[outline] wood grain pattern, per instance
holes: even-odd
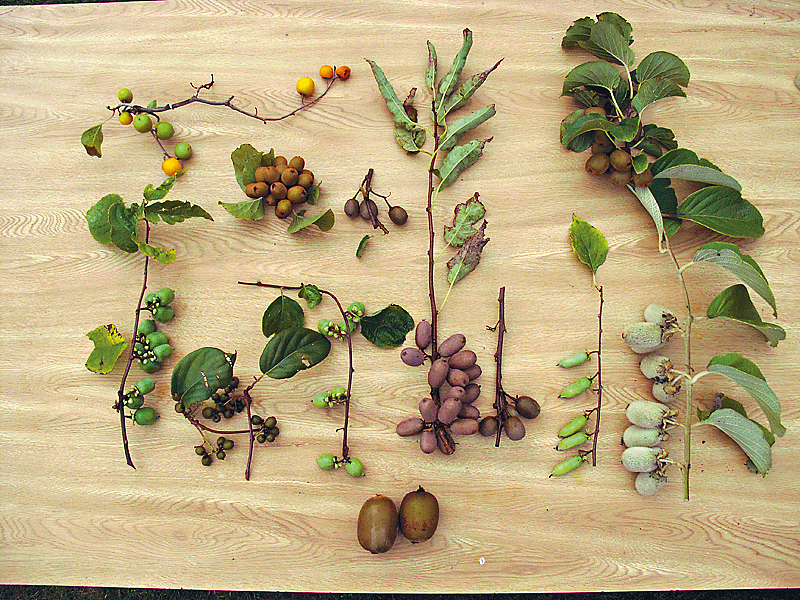
[[[561,150],[557,126],[573,105],[559,95],[564,75],[586,56],[560,50],[560,38],[573,19],[609,9],[600,2],[420,2],[293,0],[282,3],[185,1],[0,8],[0,208],[2,328],[0,356],[0,582],[8,583],[370,592],[513,592],[770,587],[800,586],[800,407],[796,393],[800,347],[800,170],[800,93],[794,85],[800,51],[800,11],[794,1],[621,0],[613,8],[633,23],[637,57],[665,49],[682,56],[693,74],[687,98],[664,101],[649,109],[649,119],[672,128],[681,142],[735,176],[766,219],[764,238],[741,243],[768,275],[788,338],[774,349],[742,325],[696,327],[695,365],[724,350],[752,357],[782,400],[787,435],[774,446],[774,469],[763,479],[749,473],[737,448],[718,431],[696,428],[691,502],[683,503],[677,471],[658,497],[640,498],[618,460],[627,402],[650,394],[619,334],[651,300],[678,307],[682,302],[671,263],[657,252],[649,218],[633,199],[585,175],[581,157]],[[312,408],[311,394],[343,382],[347,354],[337,345],[327,362],[291,380],[261,386],[256,396],[261,412],[278,415],[282,433],[276,444],[256,450],[252,482],[242,481],[246,452],[236,449],[224,463],[201,469],[192,450],[198,436],[173,410],[165,393],[156,403],[164,417],[151,429],[130,428],[135,472],[124,464],[113,400],[121,369],[101,378],[83,368],[91,346],[84,332],[112,321],[128,334],[142,275],[142,259],[98,245],[86,230],[84,212],[102,196],[113,192],[135,202],[145,184],[160,182],[159,154],[148,138],[108,123],[101,161],[86,156],[78,142],[82,131],[105,117],[118,87],[131,87],[138,102],[183,100],[215,74],[210,98],[230,97],[262,114],[279,115],[296,107],[295,81],[326,63],[351,65],[354,75],[309,112],[267,126],[222,109],[193,105],[173,114],[177,135],[196,148],[191,168],[169,197],[203,204],[215,220],[154,229],[154,241],[177,249],[176,264],[151,267],[150,284],[176,288],[178,319],[167,327],[178,357],[206,344],[237,351],[240,376],[258,373],[261,314],[275,294],[235,284],[240,279],[294,284],[310,280],[373,309],[398,301],[418,319],[428,316],[426,277],[425,157],[407,157],[394,143],[388,114],[363,58],[376,59],[401,94],[423,84],[427,39],[435,42],[443,70],[457,50],[466,25],[475,35],[466,71],[477,72],[505,57],[470,106],[496,103],[498,114],[475,135],[494,138],[480,162],[442,195],[434,217],[439,228],[456,204],[478,191],[488,208],[490,241],[478,270],[453,290],[442,318],[442,331],[466,333],[484,368],[481,411],[490,413],[496,314],[498,288],[505,284],[507,325],[504,383],[508,390],[537,396],[544,408],[523,441],[494,448],[481,438],[462,438],[455,456],[422,456],[414,439],[397,438],[393,426],[412,414],[426,387],[424,374],[401,365],[395,351],[377,351],[358,338],[350,449],[367,464],[368,476],[359,480],[315,468],[316,455],[338,450],[341,415]],[[610,241],[609,259],[598,274],[606,295],[604,373],[606,400],[597,468],[582,468],[567,479],[546,478],[556,461],[555,431],[590,402],[556,398],[570,378],[554,366],[562,355],[595,342],[597,301],[585,269],[572,257],[566,236],[573,212],[598,227]],[[230,152],[242,143],[302,156],[324,183],[320,208],[334,208],[338,221],[333,231],[287,235],[284,221],[237,222],[217,204],[242,199],[230,165]],[[414,546],[401,539],[385,556],[366,555],[354,538],[358,508],[374,492],[400,499],[419,484],[437,495],[443,508],[439,531],[430,542]],[[353,255],[366,227],[343,217],[340,207],[372,166],[376,185],[411,213],[405,229],[373,240],[360,262]],[[686,273],[695,305],[703,307],[733,278],[708,266]],[[681,262],[715,235],[690,226],[674,240]],[[735,385],[720,386],[760,415]],[[676,430],[668,446],[681,459],[682,437]],[[703,379],[697,397],[707,398],[718,388]],[[168,389],[169,368],[156,375],[160,390]],[[309,314],[313,321],[331,312],[323,307]]]

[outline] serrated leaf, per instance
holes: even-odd
[[[165,197],[175,183],[177,176],[171,176],[163,181],[158,187],[154,187],[152,184],[148,184],[143,191],[143,197],[148,202],[153,202],[161,200]]]
[[[319,199],[321,182],[311,185],[307,190],[307,194],[306,203],[311,206],[316,205]]]
[[[310,284],[302,284],[298,294],[299,298],[306,300],[307,306],[310,309],[316,308],[322,301],[323,297],[317,286]]]
[[[446,132],[440,141],[439,148],[443,151],[449,151],[454,147],[463,135],[479,126],[497,113],[496,112],[494,103],[476,111],[467,116],[457,120],[448,125]]]
[[[564,94],[575,99],[586,107],[598,106],[600,102],[600,98],[599,94],[591,90],[587,90],[582,88],[576,88]]]
[[[94,347],[90,355],[85,364],[86,368],[91,371],[96,373],[105,374],[109,373],[114,367],[117,361],[127,346],[127,342],[124,337],[120,334],[116,326],[112,324],[99,326],[85,335],[93,342]]]
[[[188,407],[195,403],[209,399],[214,392],[225,387],[231,382],[233,375],[233,369],[236,359],[236,353],[227,353],[219,349],[211,347],[204,347],[192,351],[178,362],[173,371],[171,379],[171,393],[174,400],[183,403],[184,407]]]
[[[424,145],[426,135],[425,130],[420,127],[414,127],[410,130],[406,127],[395,123],[394,133],[397,143],[406,151],[412,153],[417,153]],[[414,105],[414,100],[417,88],[412,88],[403,103],[403,107],[406,113],[413,123],[417,123],[418,119],[418,112]]]
[[[455,89],[466,62],[467,57],[472,45],[472,33],[467,27],[462,32],[463,38],[462,45],[455,57],[449,71],[442,79],[439,84],[438,93],[441,100],[440,106],[446,104],[448,98]]]
[[[607,120],[594,114],[584,114],[584,109],[578,109],[563,119],[560,128],[560,134],[562,146],[567,149],[580,153],[588,149],[594,141],[595,131],[602,125],[601,121]]]
[[[624,119],[618,123],[613,123],[601,117],[599,118],[592,115],[590,119],[583,121],[579,128],[571,127],[562,139],[562,144],[565,148],[572,144],[573,140],[579,136],[589,132],[600,130],[605,132],[613,139],[625,142],[629,142],[633,140],[638,133],[640,120],[638,116]]]
[[[458,204],[454,209],[454,215],[452,225],[444,227],[444,238],[447,243],[452,246],[461,246],[471,236],[475,234],[477,230],[473,226],[485,216],[485,208],[478,198],[480,194],[476,193],[468,201]]]
[[[672,130],[651,124],[643,125],[642,134],[642,140],[638,143],[638,147],[649,154],[655,157],[661,157],[663,153],[662,147],[669,151],[677,148],[677,143]]]
[[[371,237],[370,235],[365,235],[360,241],[357,248],[355,255],[359,260],[361,258],[368,242]]]
[[[165,201],[145,204],[144,210],[144,217],[152,223],[157,223],[159,219],[168,224],[180,223],[189,218],[202,218],[213,221],[211,215],[201,207],[186,201]]]
[[[464,106],[481,85],[485,82],[489,75],[499,66],[503,59],[500,59],[490,68],[474,75],[461,84],[451,95],[446,101],[444,105],[444,110],[439,110],[439,114],[438,121],[440,125],[444,123],[445,116],[454,110]]]
[[[741,185],[732,177],[716,169],[704,166],[691,164],[684,164],[670,167],[661,170],[654,178],[673,178],[694,181],[714,185],[721,185],[741,192]]]
[[[441,180],[438,187],[439,191],[451,185],[461,174],[465,170],[471,166],[479,159],[486,144],[490,142],[492,138],[484,140],[473,140],[464,144],[455,146],[444,158],[437,171],[438,175]]]
[[[295,327],[281,330],[270,339],[262,353],[259,364],[261,372],[275,379],[283,379],[292,377],[300,371],[314,366],[326,358],[329,353],[331,344],[328,338],[318,332],[305,328]]]
[[[458,251],[447,263],[448,270],[448,281],[453,285],[457,283],[476,268],[479,263],[481,257],[481,253],[484,247],[491,239],[483,237],[488,222],[484,221],[479,230],[467,239]]]
[[[630,99],[631,90],[627,79],[620,76],[620,80],[613,92],[614,98],[618,107],[627,106]]]
[[[305,216],[305,210],[298,211],[288,229],[289,234],[295,233],[311,225],[316,225],[321,231],[328,231],[335,225],[335,217],[332,209],[329,209],[320,215]]]
[[[248,184],[255,182],[255,169],[262,166],[262,159],[263,153],[257,150],[251,144],[242,144],[231,153],[231,157],[237,181],[243,192]]]
[[[406,113],[402,103],[396,93],[394,89],[382,70],[374,61],[367,59],[367,61],[370,65],[380,92],[383,97],[388,108],[393,117],[396,124],[410,130],[414,128],[415,124]]]
[[[362,335],[373,344],[382,348],[393,348],[403,344],[407,335],[414,328],[414,321],[410,314],[402,307],[396,304],[392,304],[374,314],[362,317],[360,324],[360,330]]]
[[[680,165],[699,165],[722,172],[721,169],[706,159],[699,158],[695,152],[685,148],[676,148],[669,151],[655,161],[651,166],[651,170],[655,176],[667,169]]]
[[[103,139],[102,124],[99,124],[88,129],[82,133],[81,142],[89,156],[101,157],[101,146]]]
[[[575,67],[566,75],[562,88],[562,96],[567,94],[576,88],[587,86],[600,87],[605,89],[612,93],[615,87],[619,84],[620,78],[618,70],[614,67],[605,62],[599,61],[589,61]]]
[[[561,43],[563,49],[570,48],[586,42],[590,37],[592,25],[596,22],[592,17],[585,17],[575,21],[566,31]]]
[[[291,327],[297,328],[303,327],[305,320],[304,311],[298,302],[282,294],[281,294],[266,309],[262,317],[262,333],[268,338],[278,332]]]
[[[265,215],[265,211],[263,199],[257,197],[256,199],[232,203],[229,203],[220,201],[219,204],[229,213],[236,218],[246,220],[254,221],[263,219]]]
[[[580,219],[573,214],[573,220],[569,230],[570,243],[573,251],[578,257],[580,261],[591,269],[593,275],[595,275],[598,268],[606,261],[608,250],[608,242],[602,233],[596,228],[587,222]]]
[[[123,204],[123,198],[116,194],[110,194],[103,197],[87,211],[86,216],[87,221],[90,232],[94,239],[99,242],[107,245],[112,243],[112,227],[109,214],[112,205],[117,204]]]
[[[653,77],[640,84],[636,94],[631,101],[631,107],[641,114],[647,106],[659,100],[670,97],[685,97],[686,95],[682,88],[678,84],[671,80],[657,77]]]
[[[727,435],[743,450],[750,460],[758,473],[765,474],[772,466],[771,448],[758,424],[730,408],[723,408],[711,412],[703,422],[716,427]]]
[[[736,353],[715,356],[709,363],[706,370],[725,377],[744,388],[759,405],[769,421],[771,433],[782,438],[786,431],[780,420],[781,410],[781,405],[779,400],[767,383],[759,368],[751,361]]]
[[[650,79],[657,78],[668,79],[681,86],[685,87],[689,84],[690,76],[689,69],[681,59],[675,55],[664,51],[656,51],[644,57],[635,70],[635,75],[636,79],[640,84]]]
[[[134,253],[138,251],[137,239],[138,237],[138,220],[136,216],[136,211],[132,208],[127,207],[122,203],[112,203],[109,208],[109,222],[111,226],[111,242],[123,251],[130,253]]]
[[[427,88],[433,92],[435,91],[435,86],[438,64],[437,52],[433,44],[427,40],[427,44],[429,56],[428,65],[426,69],[425,78]]]
[[[786,338],[786,333],[783,328],[775,324],[764,322],[752,302],[746,287],[742,284],[737,284],[725,289],[712,300],[707,309],[707,316],[711,318],[724,317],[747,324],[759,330],[773,347]]]
[[[598,57],[613,63],[632,67],[635,61],[635,55],[628,42],[620,33],[619,29],[615,25],[608,21],[599,21],[592,26],[589,40],[585,44],[585,48]]]
[[[604,12],[596,16],[599,21],[607,22],[613,26],[628,45],[632,44],[634,40],[632,36],[632,27],[629,22],[617,13],[609,12]]]
[[[764,235],[763,218],[758,209],[742,197],[740,192],[731,188],[723,186],[710,186],[701,189],[687,196],[678,208],[678,217],[692,221],[721,234],[741,238],[756,238]]]
[[[138,249],[144,254],[162,264],[168,264],[174,262],[176,259],[176,251],[173,249],[166,249],[149,243],[138,241]]]
[[[735,244],[723,242],[712,242],[704,245],[697,251],[693,258],[693,262],[710,262],[728,270],[740,279],[764,299],[773,309],[773,315],[777,318],[777,308],[775,298],[766,278],[757,262],[749,255],[743,254]]]
[[[631,190],[651,217],[656,227],[659,243],[659,248],[661,248],[665,233],[664,223],[659,205],[649,187],[629,186]]]

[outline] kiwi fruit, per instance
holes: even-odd
[[[297,182],[299,175],[298,171],[289,165],[281,174],[281,182],[288,188],[294,186]]]
[[[377,203],[370,199],[366,199],[361,201],[359,211],[361,218],[365,220],[371,220],[373,215],[377,217],[378,211]]]
[[[270,194],[279,200],[285,199],[288,191],[286,187],[283,183],[279,182],[274,182],[270,187]]]
[[[309,171],[303,171],[298,175],[297,184],[307,189],[313,185],[314,179],[313,173]]]
[[[357,528],[357,537],[360,544],[363,548],[374,554],[383,553],[389,550],[395,542],[398,528],[398,511],[393,501],[386,496],[377,495],[368,499],[362,506],[358,515]]]
[[[285,218],[289,216],[292,212],[292,203],[288,198],[284,198],[279,201],[275,206],[275,215],[280,218]]]
[[[434,495],[426,491],[420,486],[417,490],[406,494],[401,503],[399,513],[399,523],[401,534],[414,544],[430,539],[434,534],[438,526],[439,518],[439,506],[438,501]]]
[[[272,162],[273,166],[286,165],[288,164],[288,160],[283,156],[279,155],[274,157]]]
[[[609,155],[602,153],[595,153],[586,161],[585,168],[588,173],[593,176],[599,176],[605,173],[608,169],[610,165],[610,160]]]
[[[259,198],[267,196],[269,193],[269,187],[266,183],[262,182],[253,182],[255,183],[248,184],[245,188],[245,193],[248,197],[253,198]]]
[[[404,225],[408,219],[408,215],[406,210],[399,206],[392,206],[388,212],[390,220],[397,225]]]
[[[300,156],[295,156],[287,163],[289,167],[293,168],[299,173],[303,171],[305,166],[305,160]]]
[[[632,177],[634,184],[638,187],[649,187],[653,180],[653,175],[650,169],[648,168],[641,173],[633,173]]]
[[[630,183],[632,176],[632,171],[629,169],[625,171],[612,170],[610,177],[611,183],[617,187],[624,187]]]
[[[270,193],[264,198],[264,202],[269,206],[276,206],[279,200],[276,198]]]
[[[631,155],[627,152],[621,149],[617,149],[612,152],[610,156],[610,162],[612,167],[618,171],[624,172],[631,169]]]
[[[292,204],[300,204],[304,203],[307,199],[307,194],[306,189],[299,185],[295,185],[288,189],[286,198],[289,199]]]
[[[360,212],[360,208],[358,200],[354,198],[350,198],[345,202],[344,209],[345,214],[351,218],[355,218],[359,216]]]

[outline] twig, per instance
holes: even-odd
[[[499,306],[499,316],[498,321],[494,329],[498,334],[497,350],[495,354],[496,368],[496,395],[494,406],[496,410],[498,425],[496,434],[495,447],[499,447],[504,422],[507,408],[506,392],[502,388],[502,359],[504,336],[506,329],[504,311],[505,286],[500,288],[498,300]]]

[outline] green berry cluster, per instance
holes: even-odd
[[[226,451],[230,451],[234,448],[235,444],[233,440],[220,436],[217,440],[216,446],[209,451],[204,444],[195,447],[195,454],[201,457],[201,464],[204,466],[209,466],[213,463],[212,454],[219,460],[224,460],[227,456]]]
[[[280,433],[280,431],[277,425],[277,419],[273,416],[264,419],[258,415],[253,415],[251,418],[251,423],[254,427],[258,427],[256,435],[256,441],[259,443],[273,443]]]
[[[151,378],[145,378],[135,383],[131,390],[123,396],[123,403],[125,407],[133,411],[131,418],[136,424],[143,425],[152,425],[159,417],[158,413],[153,408],[144,406],[145,399],[144,396],[154,390],[155,384]]]
[[[358,324],[364,316],[366,310],[365,305],[361,302],[352,302],[348,307],[345,313],[346,319],[337,324],[329,319],[321,319],[318,324],[318,331],[324,335],[328,336],[341,341],[346,337],[348,330],[352,334],[356,331]]]
[[[353,477],[359,477],[364,476],[364,465],[359,459],[353,458],[341,459],[331,454],[322,454],[317,460],[317,464],[321,470],[332,470],[344,466],[346,471]]]
[[[343,404],[346,400],[347,396],[347,392],[345,388],[341,386],[337,386],[330,390],[317,393],[312,399],[312,403],[316,406],[322,408],[328,408],[337,405]]]
[[[219,423],[223,418],[229,419],[242,412],[246,407],[243,397],[234,395],[235,390],[239,387],[239,378],[233,377],[228,385],[216,391],[209,397],[213,405],[204,406],[201,413],[203,418],[211,420],[215,423]],[[185,410],[179,410],[179,406],[183,407],[182,402],[176,405],[176,411],[181,412]]]
[[[166,323],[172,320],[175,314],[173,308],[169,306],[175,298],[175,292],[166,286],[155,293],[148,294],[145,298],[145,303],[146,307],[151,313],[154,320],[159,323]]]
[[[169,339],[167,335],[161,332],[157,331],[157,326],[155,321],[151,319],[147,319],[140,322],[134,344],[133,358],[137,360],[140,367],[143,371],[149,374],[153,374],[159,370],[162,362],[169,358],[173,352],[173,348],[169,343]]]

